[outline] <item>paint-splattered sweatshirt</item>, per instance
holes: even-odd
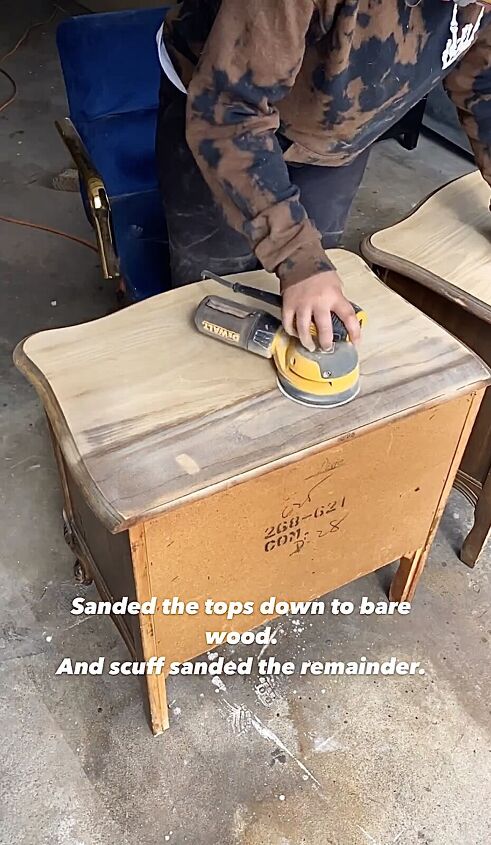
[[[326,260],[319,233],[300,202],[298,189],[290,183],[286,162],[342,166],[368,147],[442,79],[457,109],[485,179],[491,184],[491,13],[475,2],[464,8],[439,0],[423,0],[410,8],[404,0],[185,0],[169,11],[163,35],[172,61],[188,91],[186,137],[201,170],[232,225],[248,237],[261,264],[280,277],[282,288],[333,266]],[[277,135],[291,143],[289,147],[280,143]]]

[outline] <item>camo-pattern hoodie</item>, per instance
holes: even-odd
[[[463,7],[439,0],[423,0],[410,6],[403,0],[185,0],[168,13],[164,30],[165,43],[176,69],[188,92],[186,137],[201,170],[231,224],[246,235],[263,267],[279,275],[282,288],[331,267],[321,246],[321,237],[300,202],[298,189],[291,184],[285,162],[343,166],[370,145],[443,78],[466,131],[485,179],[491,184],[491,12],[476,3]],[[277,131],[292,144],[283,153]]]

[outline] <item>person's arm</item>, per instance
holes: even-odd
[[[284,286],[328,268],[318,231],[310,221],[299,199],[298,189],[292,185],[275,133],[279,126],[279,116],[275,104],[284,97],[294,82],[303,58],[306,34],[315,8],[313,0],[274,0],[223,0],[188,92],[187,140],[204,176],[233,226],[246,235],[260,261],[267,270],[277,272]]]
[[[358,324],[342,292],[341,283],[322,247],[320,234],[309,218],[300,200],[298,188],[292,184],[275,134],[280,124],[276,105],[293,85],[304,56],[306,34],[316,7],[313,0],[223,0],[188,91],[186,138],[205,178],[231,225],[245,235],[262,265],[279,276],[284,299],[284,325],[293,332],[293,320],[304,343],[312,344],[308,328],[313,316],[325,344],[332,337],[330,311],[335,310],[357,336]],[[291,286],[302,289],[289,294]]]
[[[475,42],[456,67],[444,80],[444,87],[457,108],[460,120],[472,146],[476,161],[485,180],[491,187],[491,22],[487,24],[479,34]]]

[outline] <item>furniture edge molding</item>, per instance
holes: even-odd
[[[124,518],[104,496],[99,487],[89,472],[78,450],[62,410],[56,397],[44,374],[32,361],[24,350],[24,344],[29,338],[25,338],[16,345],[13,354],[13,360],[15,365],[31,384],[40,398],[53,429],[65,459],[77,483],[83,492],[89,505],[102,523],[112,533],[117,533],[125,529]]]
[[[481,300],[435,274],[407,260],[380,249],[372,243],[372,237],[379,233],[375,233],[362,239],[360,247],[363,256],[373,267],[389,272],[395,272],[411,280],[416,282],[463,307],[473,314],[491,325],[491,307]],[[408,219],[415,211],[392,226],[380,231],[386,232]]]

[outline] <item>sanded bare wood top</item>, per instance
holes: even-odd
[[[438,190],[422,203],[411,215],[395,225],[374,234],[363,243],[362,250],[364,256],[373,263],[400,273],[460,303],[474,313],[491,322],[491,214],[490,209],[491,191],[478,170],[455,180]]]
[[[204,294],[225,292],[213,282],[203,282],[165,293],[98,320],[81,325],[43,332],[26,339],[15,351],[15,362],[39,392],[68,465],[100,520],[114,533],[183,502],[218,490],[356,432],[483,385],[490,375],[480,360],[446,332],[382,284],[359,257],[339,249],[329,252],[343,278],[348,296],[363,306],[369,315],[360,350],[362,375],[360,396],[352,403],[336,409],[310,409],[287,400],[278,390],[272,362],[198,334],[192,322],[194,311]],[[277,285],[276,277],[260,271],[240,275],[240,281],[273,290]]]

